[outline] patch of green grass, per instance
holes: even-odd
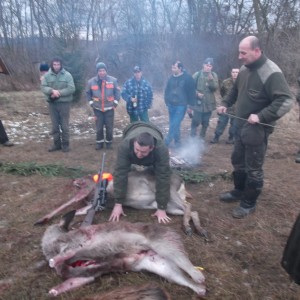
[[[226,171],[220,173],[212,174],[208,174],[204,172],[198,170],[192,171],[194,170],[177,170],[176,172],[182,177],[185,182],[192,183],[204,183],[214,181],[218,179],[228,180],[232,180],[232,175]]]
[[[20,163],[0,163],[0,173],[5,173],[14,175],[29,176],[35,174],[46,176],[57,176],[75,178],[81,177],[92,173],[84,170],[80,167],[72,168],[74,167],[67,167],[62,165],[52,164],[40,165],[34,162],[22,162]]]

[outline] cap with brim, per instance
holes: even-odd
[[[133,72],[136,73],[137,72],[141,72],[142,71],[140,67],[141,66],[136,66],[133,68]]]

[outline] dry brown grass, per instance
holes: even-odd
[[[208,184],[187,184],[187,188],[193,196],[192,205],[199,211],[203,225],[211,235],[212,241],[208,243],[198,236],[186,237],[181,230],[181,217],[173,217],[170,225],[180,232],[191,261],[198,266],[203,266],[207,282],[207,299],[237,299],[248,300],[299,299],[300,287],[290,283],[288,276],[280,266],[280,262],[284,246],[291,228],[300,210],[300,197],[298,191],[300,165],[294,163],[295,154],[298,150],[299,138],[298,107],[293,110],[277,124],[279,128],[271,137],[265,167],[265,186],[259,201],[256,213],[244,220],[236,220],[231,217],[231,210],[236,204],[223,204],[218,201],[218,193],[231,188],[231,182],[218,179]],[[40,240],[46,226],[34,227],[32,223],[70,197],[74,194],[71,179],[60,177],[47,177],[36,175],[26,177],[0,174],[1,209],[0,214],[0,254],[2,266],[0,274],[0,299],[39,299],[48,299],[47,292],[53,286],[61,282],[54,272],[47,266],[41,253]],[[96,170],[100,166],[101,152],[94,151],[94,140],[93,123],[87,119],[88,108],[84,106],[75,107],[72,112],[72,151],[66,154],[59,152],[49,154],[46,150],[51,142],[49,134],[39,134],[43,128],[49,128],[49,119],[46,106],[39,92],[25,93],[0,93],[1,111],[0,115],[13,139],[17,144],[12,148],[0,148],[1,162],[36,162],[40,164],[57,163],[71,167],[82,167],[87,170]],[[174,300],[197,299],[196,295],[188,289],[168,282],[155,275],[146,273],[130,273],[126,274],[111,274],[98,279],[95,283],[58,297],[58,299],[78,299],[110,291],[118,287],[139,286],[151,281],[157,283],[168,291]],[[231,171],[230,158],[231,146],[224,144],[228,134],[224,134],[220,144],[214,145],[207,144],[199,170],[208,174],[215,174],[226,170]],[[156,117],[155,122],[163,128],[167,127],[166,111],[161,95],[156,95],[153,109],[149,114]],[[126,209],[128,221],[155,222],[148,211],[138,211]],[[117,111],[116,126],[121,130],[129,121],[123,104]],[[112,171],[116,153],[116,146],[120,138],[116,138],[115,150],[107,152],[106,170]],[[110,211],[106,211],[96,216],[96,222],[103,222],[107,220]],[[183,136],[188,134],[190,120],[186,118],[183,124]],[[217,119],[213,119],[208,134],[208,141],[212,136]],[[15,133],[12,122],[21,122]],[[31,116],[32,111],[38,114]],[[44,125],[39,127],[41,121]]]

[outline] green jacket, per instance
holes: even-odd
[[[127,192],[128,174],[130,172],[132,164],[147,166],[152,166],[153,168],[156,180],[156,200],[158,208],[159,209],[165,210],[170,198],[170,178],[171,172],[169,162],[169,152],[163,140],[163,136],[159,129],[154,124],[142,122],[135,122],[126,127],[123,133],[123,139],[119,147],[118,152],[117,160],[114,172],[114,195],[116,203],[124,204]],[[134,152],[133,143],[133,139],[143,132],[148,132],[155,138],[155,148],[148,156],[142,159],[137,158]]]
[[[241,119],[236,119],[236,127],[241,128],[246,121],[242,119],[248,119],[250,114],[257,114],[261,123],[266,123],[272,125],[292,108],[294,100],[291,91],[282,72],[278,66],[264,55],[262,55],[258,60],[249,65],[241,67],[239,74],[232,89],[222,102],[223,106],[230,107],[236,102],[236,116]],[[271,127],[267,127],[268,131],[272,132]]]
[[[46,95],[47,101],[48,102],[71,102],[73,99],[73,94],[75,91],[75,87],[72,75],[69,72],[62,68],[60,72],[56,74],[51,69],[45,74],[41,84],[41,88],[42,92]],[[61,95],[57,100],[53,101],[50,97],[51,94],[53,89],[58,90],[60,90],[59,91]]]
[[[219,86],[218,85],[218,77],[216,73],[212,72],[213,79],[210,80],[206,77],[208,77],[208,73],[204,73],[203,71],[198,71],[200,72],[196,72],[193,76],[194,81],[195,79],[196,87],[196,91],[201,93],[205,95],[201,98],[201,99],[197,97],[196,102],[197,104],[192,108],[196,111],[203,112],[210,112],[216,109],[216,101],[215,94],[214,94],[217,90]]]
[[[232,88],[234,84],[234,82],[232,78],[231,77],[226,79],[221,83],[220,92],[220,94],[222,98],[225,98],[228,93],[229,93]],[[232,105],[231,107],[227,109],[227,113],[234,115],[235,113],[235,105]]]

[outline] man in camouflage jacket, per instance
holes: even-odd
[[[203,139],[205,138],[206,132],[209,125],[209,121],[213,111],[216,109],[216,101],[214,93],[218,90],[218,77],[216,73],[212,72],[213,64],[213,58],[208,58],[203,62],[203,67],[201,71],[197,72],[193,75],[196,85],[196,104],[192,107],[193,113],[191,124],[191,137],[196,136],[197,126],[201,125],[200,137]],[[187,112],[191,112],[190,110]]]
[[[229,121],[230,125],[230,126],[228,131],[229,135],[228,141],[225,143],[229,144],[233,144],[234,142],[235,130],[234,122],[235,118],[226,114],[220,114],[218,118],[218,121],[217,126],[215,131],[215,135],[211,142],[213,144],[218,143],[220,137],[223,133]],[[239,68],[233,68],[231,71],[231,77],[228,78],[223,81],[220,88],[220,93],[222,98],[224,98],[230,91],[234,84],[239,72]],[[227,113],[231,115],[235,115],[235,111],[234,104],[232,107],[228,108]]]

